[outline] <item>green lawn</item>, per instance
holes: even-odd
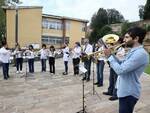
[[[145,71],[144,72],[150,75],[150,63],[145,69]]]

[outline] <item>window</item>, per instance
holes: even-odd
[[[86,25],[87,24],[83,23],[81,25],[81,31],[85,32],[86,30]]]
[[[59,44],[62,44],[63,42],[63,38],[62,37],[48,36],[42,36],[42,43],[47,44],[54,44],[52,45],[57,44],[55,45]]]
[[[54,21],[46,19],[43,19],[42,22],[42,28],[48,29],[52,29],[61,30],[62,28],[62,24],[60,20],[60,22],[58,21]]]

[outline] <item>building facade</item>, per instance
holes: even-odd
[[[58,16],[52,15],[42,14],[42,7],[31,6],[23,7],[25,6],[21,6],[16,8],[14,7],[6,7],[4,8],[6,12],[6,39],[10,48],[16,47],[15,46],[15,44],[18,43],[22,46],[20,47],[26,47],[31,44],[36,48],[40,48],[42,44],[50,45],[54,45],[57,48],[63,47],[62,46],[64,42],[68,42],[70,47],[73,47],[75,42],[80,42],[85,38],[86,34],[87,25],[88,21],[86,20],[79,19],[66,17],[62,16]]]

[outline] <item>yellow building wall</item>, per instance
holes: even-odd
[[[74,47],[74,43],[76,42],[80,42],[81,44],[81,38],[84,37],[85,37],[85,32],[82,31],[82,22],[74,21],[70,21],[70,30],[67,30],[66,33],[69,38],[69,43],[70,41],[69,46],[69,47],[73,48]]]
[[[21,47],[28,46],[30,44],[37,44],[41,45],[41,40],[42,28],[41,24],[42,26],[42,8],[38,8],[36,9],[19,9],[18,14],[18,41],[21,46]],[[15,43],[15,10],[7,10],[7,41],[10,46],[10,47],[14,47]]]
[[[7,36],[6,37],[8,45],[10,48],[15,46],[15,10],[7,10],[6,13],[6,19],[7,17],[6,22],[6,27],[7,29],[6,28]]]

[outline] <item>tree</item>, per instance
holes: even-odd
[[[101,28],[98,32],[98,37],[100,38],[107,34],[113,33],[112,32],[112,28],[107,25],[105,25],[105,26]]]
[[[94,14],[91,20],[91,25],[90,25],[92,29],[96,29],[96,30],[101,28],[108,23],[107,19],[108,21],[107,12],[105,9],[101,8],[100,8],[97,13]]]
[[[106,10],[102,8],[100,8],[97,13],[95,13],[92,17],[90,26],[92,30],[90,37],[90,42],[96,42],[99,38],[98,34],[100,33],[98,33],[101,28],[107,24],[108,24],[107,10]]]
[[[5,13],[3,9],[2,8],[2,7],[5,3],[4,4],[5,0],[0,0],[0,43],[3,39],[4,41],[4,39],[6,32],[6,21],[5,23],[6,20]]]
[[[139,15],[140,19],[143,19],[144,15],[144,5],[140,5],[139,8]]]
[[[144,8],[144,14],[143,18],[146,19],[150,19],[150,0],[147,0],[147,1]]]
[[[90,42],[94,42],[98,40],[100,36],[101,37],[102,37],[107,34],[113,31],[112,30],[109,26],[105,26],[109,24],[120,23],[124,21],[124,18],[120,12],[115,9],[106,9],[108,10],[101,8],[100,8],[97,13],[95,13],[92,17],[90,26],[92,30],[91,34],[89,38],[90,38]]]
[[[120,12],[115,9],[107,9],[108,20],[108,24],[120,23],[124,21],[124,17],[123,16]]]
[[[121,34],[124,35],[130,27],[133,27],[138,26],[137,23],[130,23],[127,21],[126,21],[122,24],[121,29]]]

